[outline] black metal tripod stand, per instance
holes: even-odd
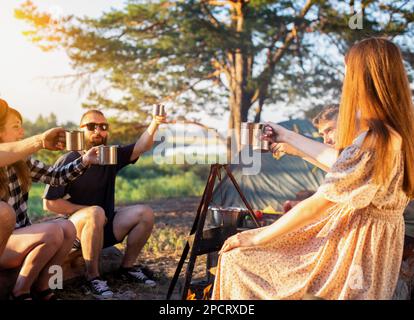
[[[237,191],[248,211],[248,213],[257,227],[260,226],[249,203],[247,201],[227,164],[212,164],[204,191],[189,235],[174,275],[169,287],[166,300],[170,300],[185,261],[190,252],[190,257],[188,263],[185,278],[184,286],[182,292],[182,300],[186,300],[197,256],[212,252],[219,251],[225,240],[238,231],[230,227],[219,227],[203,231],[209,205],[212,199],[213,191],[215,184],[216,178],[221,176],[221,169],[224,169]]]

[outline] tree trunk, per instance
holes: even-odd
[[[234,128],[234,124],[232,108],[232,104],[233,103],[229,102],[230,110],[228,125],[227,138],[226,144],[227,150],[227,163],[232,163],[233,158],[232,149],[232,144]]]
[[[228,54],[230,55],[232,64],[232,68],[231,72],[232,76],[231,86],[230,87],[231,91],[230,95],[233,97],[230,107],[232,111],[233,119],[233,125],[236,149],[238,153],[241,149],[241,122],[247,120],[247,111],[245,109],[244,104],[246,92],[247,74],[249,70],[247,64],[248,60],[248,56],[245,51],[243,44],[244,18],[246,4],[244,0],[240,0],[233,3],[232,17],[234,24],[235,31],[240,41],[240,47],[233,49],[234,51]]]
[[[255,116],[254,121],[255,123],[259,123],[261,120],[261,116],[263,105],[263,103],[259,103]]]

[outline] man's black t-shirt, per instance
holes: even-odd
[[[89,206],[97,205],[103,208],[108,219],[113,219],[115,208],[115,181],[117,173],[124,167],[129,164],[135,163],[137,159],[130,161],[135,144],[132,144],[118,148],[117,157],[117,165],[93,165],[81,176],[67,185],[60,187],[54,187],[47,185],[44,193],[43,198],[49,200],[66,199],[75,204]],[[79,157],[79,152],[69,152],[61,157],[56,163],[57,166],[69,163]]]

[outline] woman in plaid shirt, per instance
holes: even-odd
[[[65,257],[69,252],[75,239],[76,233],[74,226],[70,221],[60,220],[32,225],[27,215],[28,192],[32,182],[41,182],[52,185],[63,185],[76,178],[84,172],[90,164],[97,163],[97,149],[93,148],[82,157],[65,166],[56,168],[48,166],[29,157],[26,161],[19,161],[7,167],[0,168],[0,199],[8,204],[14,211],[16,218],[15,229],[7,241],[4,251],[0,257],[0,269],[21,268],[19,275],[12,293],[12,298],[19,299],[31,299],[31,293],[39,299],[49,300],[54,298],[53,292],[49,288],[48,282],[50,277],[49,267],[55,265],[61,265]],[[16,110],[9,108],[8,112],[0,118],[0,142],[4,143],[18,141],[23,137],[24,133],[22,126],[22,117]]]
[[[52,151],[63,150],[64,148],[64,128],[54,128],[44,132],[44,133],[14,142],[6,143],[0,143],[0,167],[10,165],[18,161],[26,158],[41,149],[47,149]],[[16,215],[14,211],[7,203],[0,201],[0,257],[2,254],[7,242],[15,227],[16,221]],[[0,119],[4,119],[9,111],[9,107],[6,101],[0,98]],[[58,141],[62,138],[62,142]]]

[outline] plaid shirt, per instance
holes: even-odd
[[[58,186],[65,185],[79,176],[84,173],[87,167],[83,165],[81,157],[64,166],[58,167],[54,167],[46,165],[40,161],[29,158],[27,162],[31,175],[32,182],[40,182],[54,186]],[[21,228],[26,226],[31,225],[27,212],[28,192],[24,193],[21,188],[20,182],[14,169],[10,165],[7,169],[7,173],[9,180],[9,194],[10,196],[7,202],[14,210],[16,214],[16,222],[15,229]]]

